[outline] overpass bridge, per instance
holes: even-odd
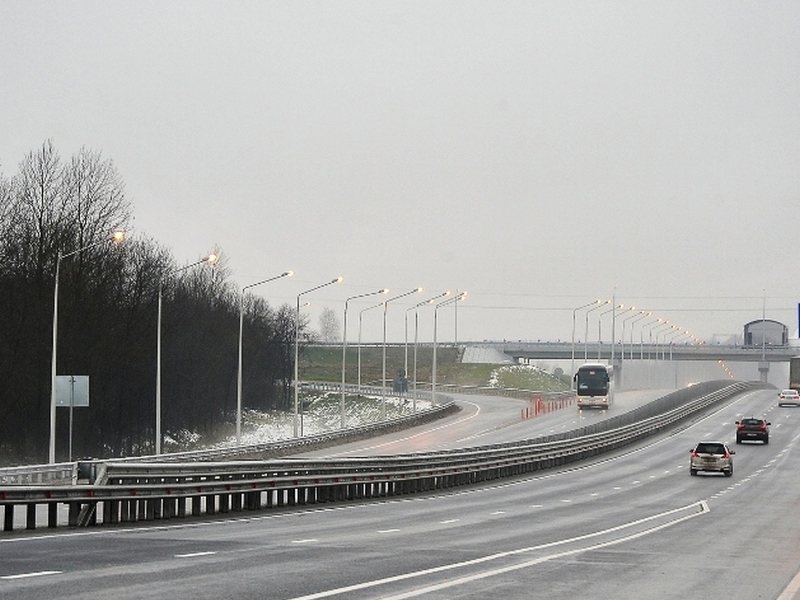
[[[570,360],[574,357],[575,361],[594,360],[610,362],[613,356],[616,362],[623,360],[672,360],[750,362],[789,362],[790,357],[800,355],[800,348],[786,345],[782,346],[768,345],[763,348],[759,346],[719,345],[637,343],[630,345],[591,342],[587,344],[566,342],[515,342],[503,341],[466,344],[468,346],[491,348],[506,355],[515,362],[525,362],[544,359],[559,360]]]
[[[477,344],[467,344],[471,348],[479,348],[493,352],[497,356],[503,356],[516,363],[525,363],[540,360],[570,360],[576,365],[584,362],[597,360],[614,366],[621,374],[621,368],[626,361],[709,361],[726,363],[741,362],[757,363],[760,381],[767,382],[771,363],[788,363],[791,357],[800,355],[800,347],[787,345],[750,346],[730,345],[669,344],[642,343],[638,344],[579,343],[563,342],[512,342],[505,341]]]

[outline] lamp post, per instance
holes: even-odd
[[[56,419],[56,409],[57,403],[56,390],[57,368],[57,342],[58,320],[58,306],[60,266],[62,260],[73,256],[83,251],[108,243],[121,243],[125,237],[125,230],[117,229],[111,234],[110,238],[89,244],[65,254],[59,252],[57,256],[54,285],[54,298],[52,328],[51,378],[50,426],[49,447],[49,464],[55,463]]]
[[[570,373],[571,379],[571,386],[575,385],[573,379],[575,372],[575,344],[576,322],[576,314],[579,310],[600,304],[601,300],[599,299],[573,309],[572,318],[572,328],[571,351],[571,369]]]
[[[640,331],[640,360],[643,360],[644,356],[643,350],[644,338],[644,332],[645,328],[650,328],[649,335],[649,344],[653,343],[652,342],[652,328],[662,321],[659,317],[642,325]],[[650,358],[650,353],[651,349],[648,346],[648,361]]]
[[[433,347],[432,372],[431,383],[431,401],[435,406],[436,398],[437,360],[437,340],[438,318],[438,309],[443,306],[453,303],[456,303],[466,297],[466,292],[460,292],[458,295],[452,298],[445,300],[434,305],[434,324]]]
[[[417,387],[417,365],[418,343],[419,317],[419,307],[432,304],[438,299],[450,296],[450,291],[445,291],[445,292],[421,302],[406,310],[406,313],[413,309],[415,313],[414,350],[413,355],[413,383],[412,394],[413,398],[412,403],[413,404],[412,411],[416,413]]]
[[[340,405],[341,421],[340,425],[343,430],[346,425],[345,394],[345,387],[346,383],[345,378],[346,353],[347,339],[347,317],[349,301],[357,299],[382,294],[386,294],[390,291],[386,288],[377,291],[361,294],[349,297],[345,300],[343,315],[343,330],[342,353],[341,388],[341,398]]]
[[[651,335],[655,334],[654,336],[655,342],[655,346],[656,360],[658,360],[658,355],[660,346],[659,344],[658,337],[662,332],[661,330],[665,327],[669,328],[673,325],[667,320],[662,320],[662,323],[651,330]]]
[[[684,335],[684,331],[680,327],[674,326],[673,331],[669,331],[665,333],[664,340],[665,345],[669,342],[670,352],[670,360],[672,360],[672,347],[674,340],[683,335]]]
[[[641,320],[650,316],[653,312],[645,311],[640,311],[639,316],[633,320],[631,324],[630,341],[630,357],[632,361],[633,359],[634,343],[633,338],[634,328],[635,324]]]
[[[237,381],[237,399],[236,422],[236,437],[237,445],[241,445],[242,407],[242,375],[243,353],[243,324],[244,302],[244,295],[246,290],[262,284],[286,277],[293,277],[294,271],[287,271],[279,275],[242,287],[240,298],[238,348]]]
[[[162,447],[161,424],[162,419],[161,400],[161,352],[162,306],[163,288],[164,278],[202,264],[208,264],[213,266],[219,259],[218,255],[212,253],[200,260],[180,268],[174,269],[162,275],[159,281],[158,298],[157,323],[157,351],[156,382],[155,447],[155,454],[160,456]]]
[[[601,329],[602,317],[606,314],[611,312],[615,312],[617,308],[621,308],[622,304],[618,306],[613,306],[609,309],[599,314],[598,319],[598,351],[597,358],[600,359],[601,355],[602,338]],[[612,330],[612,346],[614,333]]]
[[[634,319],[638,316],[641,316],[641,311],[638,311],[622,319],[621,346],[621,350],[620,354],[622,363],[624,362],[625,356],[624,348],[626,324],[628,320]],[[620,314],[630,311],[635,311],[635,306],[631,306]]]
[[[381,420],[385,420],[386,412],[386,344],[387,322],[387,314],[388,304],[393,301],[422,291],[421,286],[412,290],[396,296],[387,300],[382,303],[383,307],[383,331],[382,354],[382,393],[381,416]]]
[[[603,302],[598,301],[597,305],[590,309],[586,311],[585,318],[585,324],[584,347],[584,361],[588,360],[588,333],[589,317],[589,313],[600,308],[605,305],[609,304],[611,301],[607,300]]]
[[[357,369],[357,395],[361,397],[361,342],[362,336],[361,336],[363,320],[363,313],[376,308],[382,307],[383,303],[382,302],[363,309],[359,312],[359,316],[357,361],[358,366]]]
[[[295,328],[294,377],[294,404],[293,427],[293,434],[295,438],[298,437],[298,425],[299,387],[299,369],[298,365],[299,359],[299,332],[300,310],[300,298],[304,295],[317,290],[344,281],[341,276],[327,282],[303,291],[297,294],[296,301]]]
[[[404,359],[404,369],[407,375],[408,373],[408,313],[413,310],[415,311],[415,324],[418,325],[418,311],[419,307],[435,302],[437,299],[449,296],[451,292],[447,291],[443,293],[428,299],[406,309],[405,316],[405,341],[404,348],[405,346]],[[415,351],[416,353],[416,346]]]

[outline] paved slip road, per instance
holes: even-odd
[[[642,390],[617,393],[613,407],[607,411],[595,409],[578,410],[575,405],[525,420],[521,418],[522,410],[531,405],[525,400],[503,397],[460,394],[447,394],[456,400],[462,411],[458,413],[437,421],[374,438],[301,454],[298,456],[317,457],[369,456],[462,448],[510,442],[572,430],[633,409],[645,403],[667,394],[669,390]]]
[[[800,410],[777,408],[772,390],[749,392],[688,427],[598,460],[567,468],[444,493],[313,509],[249,514],[241,519],[171,523],[156,527],[112,528],[0,539],[0,598],[258,598],[291,599],[334,598],[521,599],[628,598],[785,599],[800,565],[800,446]],[[773,425],[770,445],[739,444],[733,477],[688,474],[688,451],[699,438],[733,439],[734,421],[749,415],[767,415]]]

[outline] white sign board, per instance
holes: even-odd
[[[56,405],[62,407],[89,407],[89,375],[65,375],[56,377]]]

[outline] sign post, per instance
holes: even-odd
[[[89,407],[89,375],[65,375],[56,377],[56,406],[69,406],[69,462],[72,462],[73,432],[73,411],[74,407]]]

